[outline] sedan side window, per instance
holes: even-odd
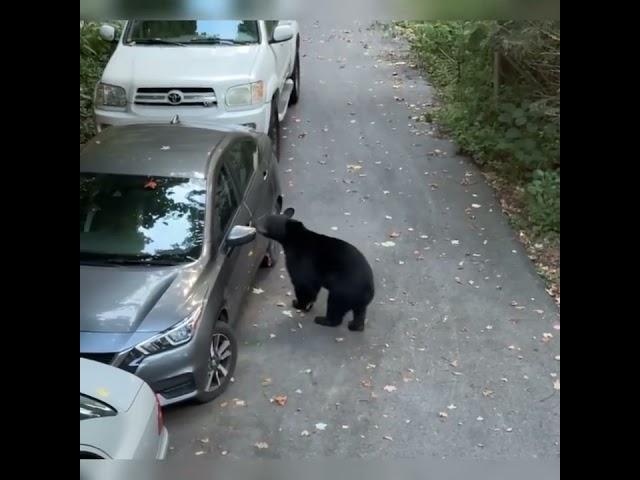
[[[223,165],[219,172],[215,187],[214,214],[214,230],[213,234],[215,248],[218,248],[223,240],[226,232],[237,208],[239,203],[233,191],[232,179],[224,165]]]

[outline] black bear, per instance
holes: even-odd
[[[317,324],[328,326],[338,326],[349,311],[353,311],[353,320],[347,324],[350,331],[364,331],[367,307],[374,297],[374,282],[372,269],[365,257],[356,247],[342,240],[316,233],[307,229],[300,221],[292,220],[294,208],[287,208],[283,213],[264,217],[257,225],[259,233],[280,243],[283,247],[286,259],[286,267],[293,284],[296,296],[292,304],[294,308],[309,311],[313,305],[321,288],[325,287],[329,291],[326,316],[319,316],[314,319]]]

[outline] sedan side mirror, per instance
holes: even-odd
[[[236,225],[232,228],[227,237],[226,242],[226,246],[229,251],[235,247],[244,245],[249,243],[255,239],[257,234],[256,229],[252,227]]]

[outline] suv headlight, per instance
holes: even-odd
[[[232,107],[238,107],[247,106],[264,103],[264,82],[260,81],[252,83],[232,87],[227,90],[225,101],[227,106]]]
[[[200,315],[202,308],[199,306],[183,320],[169,329],[155,336],[150,339],[135,346],[134,348],[145,355],[151,355],[175,347],[185,344],[191,340],[194,334]]]
[[[127,102],[126,97],[126,92],[124,88],[117,86],[101,83],[96,86],[95,97],[95,106],[119,107],[122,108],[126,107]]]

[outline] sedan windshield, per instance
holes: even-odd
[[[157,263],[164,262],[172,264],[196,260],[201,253],[204,230],[206,189],[205,179],[80,173],[80,260],[96,260],[117,263]]]
[[[258,25],[256,21],[240,21],[198,20],[176,21],[164,21],[134,20],[129,23],[125,34],[124,43],[142,45],[171,45],[178,46],[198,44],[237,45],[259,43]]]

